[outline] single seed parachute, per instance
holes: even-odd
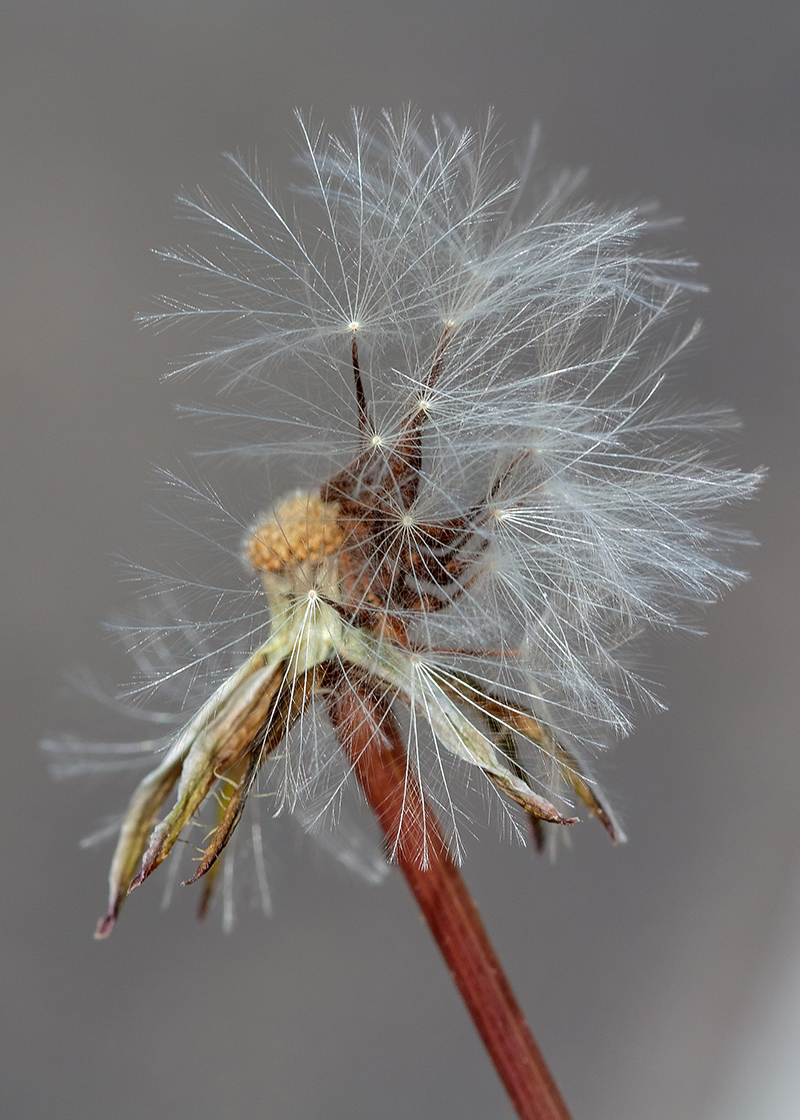
[[[194,247],[164,253],[193,294],[149,318],[161,325],[183,321],[203,330],[207,348],[184,364],[183,373],[206,372],[225,396],[198,412],[221,428],[243,424],[238,452],[290,480],[283,493],[256,492],[242,552],[260,581],[260,604],[241,621],[237,664],[230,664],[231,641],[188,658],[186,672],[195,680],[199,664],[216,667],[217,681],[179,730],[159,744],[158,764],[136,789],[125,816],[110,876],[110,904],[97,935],[110,933],[124,897],[162,863],[205,807],[214,808],[192,877],[211,882],[250,797],[272,789],[273,805],[318,817],[336,806],[353,764],[345,695],[367,697],[406,748],[408,774],[439,810],[453,855],[460,856],[461,784],[482,784],[514,825],[526,818],[539,845],[546,827],[570,825],[582,806],[618,841],[622,829],[591,773],[591,757],[611,736],[628,733],[633,705],[654,698],[632,655],[642,633],[696,626],[699,610],[741,579],[730,553],[747,538],[721,520],[719,511],[752,495],[761,476],[720,465],[713,447],[733,419],[727,411],[681,407],[664,385],[668,367],[696,333],[674,325],[696,285],[690,262],[649,249],[663,229],[649,212],[608,210],[576,201],[578,178],[537,173],[531,153],[515,176],[491,123],[481,132],[387,112],[373,125],[354,112],[346,139],[329,136],[298,117],[303,144],[294,207],[281,206],[253,168],[230,156],[237,199],[224,207],[200,193],[181,199],[184,212],[200,226]],[[183,668],[175,663],[162,676],[173,685]]]

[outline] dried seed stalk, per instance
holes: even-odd
[[[329,711],[361,786],[381,826],[459,990],[490,1057],[519,1116],[525,1120],[570,1120],[568,1110],[537,1046],[480,919],[479,913],[450,854],[437,821],[410,769],[399,728],[382,698],[365,686],[342,677],[339,687],[329,695]],[[426,856],[426,868],[421,867],[423,850]]]

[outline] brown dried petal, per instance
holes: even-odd
[[[598,787],[591,781],[576,757],[557,739],[548,726],[537,719],[533,713],[506,703],[492,696],[465,677],[463,683],[469,691],[462,695],[456,688],[447,691],[451,697],[473,704],[483,712],[493,730],[504,738],[503,745],[516,773],[519,768],[512,736],[502,734],[512,729],[541,748],[555,763],[560,777],[576,794],[581,801],[604,826],[613,843],[624,842],[625,836],[610,807],[606,804]],[[551,819],[538,812],[528,809],[536,819]],[[535,832],[537,847],[541,846],[539,835]]]
[[[270,716],[270,725],[263,739],[257,735],[254,747],[250,752],[246,772],[241,777],[227,801],[223,815],[213,835],[211,843],[206,847],[197,870],[183,885],[191,885],[210,870],[226,846],[243,813],[247,797],[256,773],[264,759],[281,741],[304,710],[314,691],[320,672],[312,669],[296,681],[291,689],[284,690]]]
[[[132,796],[125,816],[109,874],[109,908],[106,914],[98,923],[94,938],[102,939],[108,936],[113,928],[123,901],[128,892],[130,882],[147,843],[156,813],[171,791],[179,777],[183,763],[183,754],[174,757],[169,753],[159,766],[142,780]]]
[[[483,771],[498,790],[522,807],[528,813],[535,818],[563,825],[569,825],[580,822],[578,817],[566,817],[559,813],[555,806],[546,799],[536,794],[528,788],[521,787],[519,780],[514,781],[514,776],[509,772],[508,777],[495,773]]]
[[[245,755],[262,729],[273,720],[275,702],[285,681],[285,667],[282,663],[276,668],[269,666],[253,674],[229,699],[217,716],[198,734],[183,764],[176,804],[167,817],[154,829],[138,875],[131,883],[131,890],[139,886],[168,855],[185,825],[198,809],[219,777]],[[285,723],[277,717],[276,731],[281,732],[274,741],[279,742],[285,733]]]

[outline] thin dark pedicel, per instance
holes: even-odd
[[[374,423],[369,414],[359,361],[356,333],[353,329],[351,348],[351,354],[359,421],[359,431],[363,435],[374,431]]]

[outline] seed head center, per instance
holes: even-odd
[[[308,562],[313,565],[336,553],[342,544],[343,534],[338,520],[340,509],[338,503],[325,503],[317,495],[298,492],[279,504],[271,514],[262,516],[245,539],[244,550],[245,558],[256,570],[280,573]]]

